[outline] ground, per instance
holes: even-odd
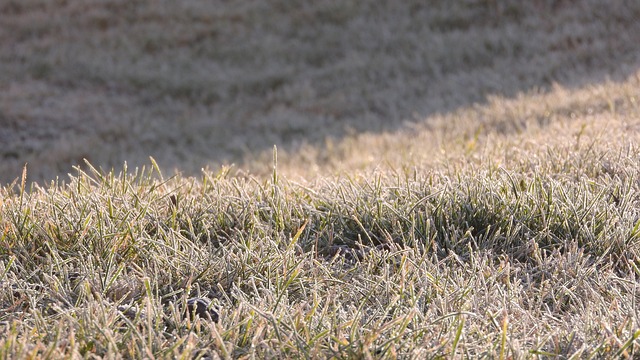
[[[202,168],[233,164],[253,173],[262,173],[274,144],[280,149],[282,164],[307,177],[325,174],[344,163],[365,166],[378,160],[366,151],[344,150],[360,137],[366,137],[367,148],[390,137],[402,143],[422,129],[437,126],[439,117],[524,96],[549,93],[560,87],[566,94],[635,77],[640,60],[636,44],[640,42],[639,6],[630,1],[479,1],[404,1],[400,3],[372,1],[333,1],[311,4],[301,1],[255,1],[170,3],[154,1],[3,1],[0,18],[0,179],[5,184],[19,178],[26,162],[30,181],[48,181],[74,172],[73,166],[84,166],[84,159],[104,169],[120,168],[125,160],[131,168],[147,164],[151,155],[166,173],[198,174]],[[497,114],[465,115],[471,123],[489,122],[485,131],[508,131],[509,125],[493,127],[491,117],[504,116],[496,105]],[[527,121],[514,114],[504,122]],[[565,106],[549,99],[551,108]],[[399,152],[390,147],[385,153]]]
[[[640,2],[587,0],[331,1],[167,1],[9,0],[0,3],[0,182],[0,233],[0,358],[384,358],[637,358],[640,347],[640,50]]]

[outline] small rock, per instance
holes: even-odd
[[[121,305],[117,307],[117,309],[122,315],[130,320],[134,320],[137,316],[139,316],[144,319],[146,316],[145,312],[140,310],[135,306],[131,305]]]
[[[205,319],[209,319],[217,323],[219,319],[219,315],[212,305],[210,300],[206,298],[191,298],[187,300],[187,312],[191,320],[194,320],[196,316]]]

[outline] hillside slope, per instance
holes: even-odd
[[[556,83],[569,92],[635,76],[639,63],[640,5],[632,1],[413,1],[391,2],[367,1],[330,1],[317,4],[276,0],[223,2],[191,1],[187,4],[152,1],[62,1],[28,0],[2,2],[0,12],[0,180],[4,183],[19,178],[25,161],[29,163],[30,180],[48,180],[65,175],[86,159],[97,166],[120,168],[125,160],[132,166],[147,164],[151,155],[168,174],[176,170],[197,175],[202,167],[233,163],[251,171],[254,158],[268,157],[274,144],[291,154],[312,147],[303,168],[326,161],[325,151],[339,157],[332,149],[362,132],[377,134],[411,133],[415,127],[431,127],[440,115],[531,93],[548,92]]]
[[[635,2],[563,1],[478,1],[386,2],[325,2],[315,5],[286,1],[197,2],[26,1],[2,3],[0,121],[0,177],[13,183],[0,187],[0,358],[410,358],[638,358],[640,352],[640,74],[637,67],[638,8]],[[205,304],[196,317],[192,304]]]

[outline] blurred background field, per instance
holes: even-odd
[[[24,163],[28,163],[29,180],[46,181],[68,174],[85,159],[104,170],[148,164],[151,155],[166,173],[179,171],[189,175],[230,163],[255,175],[269,170],[272,145],[278,145],[281,173],[305,177],[386,166],[397,169],[457,158],[499,161],[530,142],[574,141],[584,128],[616,144],[637,132],[638,66],[640,62],[640,1],[594,0],[320,1],[187,1],[4,0],[0,4],[0,183],[6,183],[20,177]],[[497,147],[487,144],[506,135],[511,139]]]

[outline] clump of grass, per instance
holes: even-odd
[[[274,172],[269,179],[230,174],[229,169],[203,173],[201,178],[163,177],[154,161],[150,168],[104,172],[89,166],[87,171],[80,170],[66,182],[28,188],[24,182],[2,188],[0,255],[0,347],[3,357],[119,356],[134,357],[277,357],[294,358],[341,357],[478,357],[515,358],[539,356],[595,357],[638,355],[637,285],[640,263],[638,165],[629,166],[623,173],[602,171],[610,153],[598,153],[598,147],[576,147],[560,171],[553,166],[530,173],[525,165],[448,167],[401,173],[381,172],[304,184],[292,182]],[[187,297],[207,297],[220,312],[220,322],[181,316]],[[631,150],[614,160],[631,164],[640,154]],[[534,154],[549,159],[557,149]]]

